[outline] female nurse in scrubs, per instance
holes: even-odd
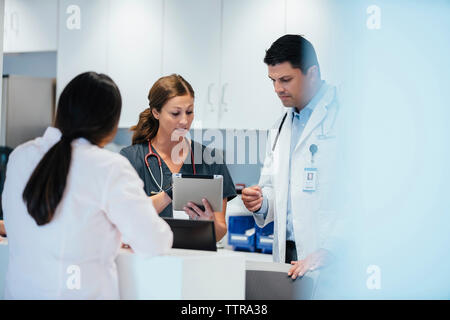
[[[210,150],[201,144],[185,138],[194,118],[194,92],[190,84],[182,76],[173,74],[159,79],[151,88],[148,96],[149,108],[143,111],[140,115],[138,124],[130,129],[134,132],[131,146],[122,149],[120,153],[126,157],[134,167],[143,181],[145,192],[152,198],[156,211],[163,217],[173,217],[171,185],[173,173],[208,175],[223,175],[223,212],[214,212],[207,200],[203,202],[204,210],[190,202],[183,210],[193,219],[203,219],[214,220],[217,240],[221,240],[227,231],[225,216],[227,201],[232,199],[236,196],[235,187],[228,170],[222,159],[215,154],[215,150]],[[207,153],[215,162],[207,161],[202,157]],[[158,155],[148,157],[146,162],[146,156],[151,148],[151,154]]]

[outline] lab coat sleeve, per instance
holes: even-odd
[[[106,214],[110,220],[118,229],[121,233],[123,238],[123,242],[129,244],[136,253],[146,255],[158,255],[166,253],[172,246],[173,238],[173,234],[169,226],[157,213],[153,206],[152,200],[146,195],[143,189],[143,183],[129,162],[121,156],[117,164],[110,170],[103,198],[103,204]]]
[[[271,149],[272,143],[272,138],[276,132],[275,130],[271,130],[268,137],[266,147],[266,154],[263,169],[262,167],[259,185],[262,190],[264,201],[260,211],[253,214],[256,223],[260,228],[265,226],[274,220],[274,200],[273,173],[273,153]],[[263,213],[268,212],[265,214]]]
[[[268,211],[268,202],[267,198],[263,198],[263,201],[261,207],[258,211],[253,212],[254,218],[258,225],[264,225],[264,221],[267,215]]]

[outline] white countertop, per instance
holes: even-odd
[[[171,249],[167,256],[198,256],[221,255],[235,255],[242,256],[247,261],[272,262],[272,254],[266,254],[253,252],[237,251],[232,250],[228,249],[218,249],[217,252],[213,251],[192,250],[180,249]],[[7,246],[8,242],[7,238],[0,237],[0,245]],[[130,249],[120,249],[119,254],[133,254]]]
[[[273,271],[288,271],[283,263],[273,266],[272,255],[259,253],[236,251],[228,249],[219,249],[215,251],[209,251],[178,249],[171,249],[165,256],[153,257],[149,258],[135,254],[129,249],[120,249],[116,262],[118,264],[119,278],[121,285],[121,296],[125,298],[138,299],[214,299],[244,299],[245,291],[245,270],[264,270],[269,268]],[[2,298],[8,258],[8,242],[7,238],[0,238],[0,299]],[[169,284],[167,279],[163,281],[152,275],[161,273],[151,273],[147,271],[158,268],[167,271],[172,268],[172,274],[179,273],[178,280]],[[178,288],[179,294],[175,295],[172,289],[163,294],[165,287]],[[217,274],[225,274],[229,273],[229,277],[217,277]],[[199,277],[185,276],[189,274],[195,275],[202,274],[203,276]],[[159,289],[155,291],[148,290],[151,286]],[[208,292],[205,297],[202,292]],[[152,286],[145,285],[149,282]]]
[[[190,257],[198,257],[216,255],[225,256],[238,256],[243,257],[247,261],[272,262],[272,254],[267,254],[252,252],[236,251],[228,249],[219,249],[216,251],[192,250],[184,249],[170,249],[169,253],[165,256]],[[119,254],[133,254],[133,252],[129,249],[120,249]]]

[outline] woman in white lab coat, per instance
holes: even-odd
[[[143,183],[127,160],[120,155],[102,149],[115,135],[121,110],[121,95],[115,83],[106,75],[91,72],[79,75],[68,84],[60,96],[54,127],[49,127],[43,136],[17,147],[10,156],[3,196],[3,205],[5,224],[8,235],[9,263],[6,280],[5,295],[7,299],[119,299],[118,278],[115,260],[122,241],[131,245],[137,254],[152,255],[165,253],[172,245],[173,235],[167,223],[160,218],[143,190]]]

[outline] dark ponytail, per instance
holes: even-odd
[[[26,186],[23,194],[23,198],[27,205],[28,212],[34,219],[38,225],[44,225],[50,222],[54,216],[55,210],[62,197],[65,188],[68,172],[70,167],[72,150],[68,139],[62,139],[49,150],[41,160],[31,176]]]
[[[148,98],[150,107],[140,113],[138,124],[134,126],[132,126],[130,130],[134,132],[132,139],[132,144],[140,144],[153,139],[157,134],[159,127],[159,121],[153,116],[152,109],[160,112],[167,101],[174,97],[179,96],[189,95],[193,98],[195,98],[194,91],[191,85],[181,76],[173,73],[172,75],[163,77],[157,80],[152,87],[149,92]]]
[[[71,163],[72,153],[71,141],[82,137],[96,145],[100,144],[116,130],[120,116],[121,108],[121,98],[119,90],[114,82],[106,75],[89,72],[80,75],[75,78],[65,87],[59,99],[55,125],[62,133],[61,140],[54,145],[43,157],[32,174],[23,192],[23,199],[26,204],[28,212],[38,225],[45,225],[53,219],[57,207],[63,196]]]

